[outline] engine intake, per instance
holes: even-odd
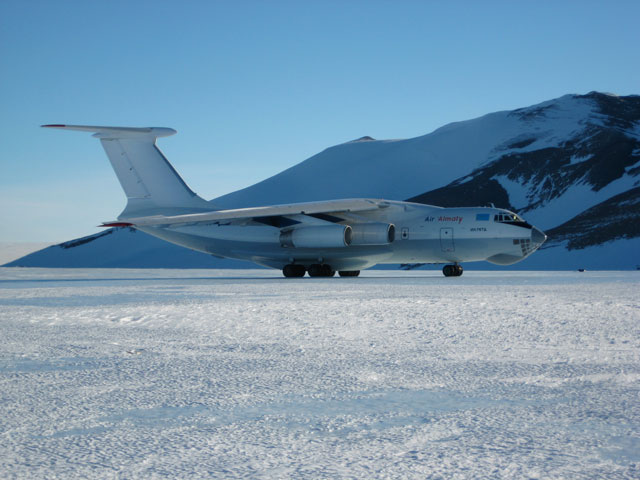
[[[310,226],[284,231],[280,235],[280,242],[282,247],[313,248],[342,247],[349,246],[352,242],[352,227],[345,225],[332,224],[332,225]]]
[[[364,223],[360,224],[352,224],[351,226],[353,230],[352,237],[352,245],[384,245],[392,243],[395,238],[395,227],[393,224],[379,223]]]

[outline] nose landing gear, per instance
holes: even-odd
[[[456,263],[457,264],[445,265],[442,270],[445,277],[457,276],[461,276],[463,274],[463,270],[462,266]]]

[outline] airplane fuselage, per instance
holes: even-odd
[[[544,234],[524,221],[507,223],[495,220],[500,216],[514,214],[502,209],[485,207],[447,208],[397,201],[384,201],[389,205],[384,209],[359,213],[351,218],[333,217],[331,221],[304,215],[289,215],[289,219],[321,226],[357,224],[373,222],[392,225],[394,229],[391,241],[384,244],[347,245],[334,247],[310,248],[282,245],[282,227],[265,225],[253,219],[242,225],[218,220],[207,225],[185,225],[174,227],[135,227],[147,233],[179,245],[221,257],[247,260],[269,267],[282,269],[287,264],[309,265],[327,263],[337,270],[358,270],[375,264],[422,263],[458,263],[484,260],[503,265],[515,263],[532,253],[544,240]]]

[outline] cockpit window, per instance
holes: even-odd
[[[516,214],[509,212],[502,212],[494,215],[494,222],[496,222],[513,225],[530,229],[532,228],[532,226]]]
[[[502,214],[498,214],[494,215],[494,221],[497,222],[517,222],[522,223],[525,221],[515,214],[511,213],[500,213]]]

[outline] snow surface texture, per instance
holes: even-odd
[[[366,272],[358,279],[283,279],[276,271],[76,270],[0,269],[1,381],[0,478],[479,478],[638,478],[640,474],[640,272],[469,272],[460,278],[445,278],[435,272]]]

